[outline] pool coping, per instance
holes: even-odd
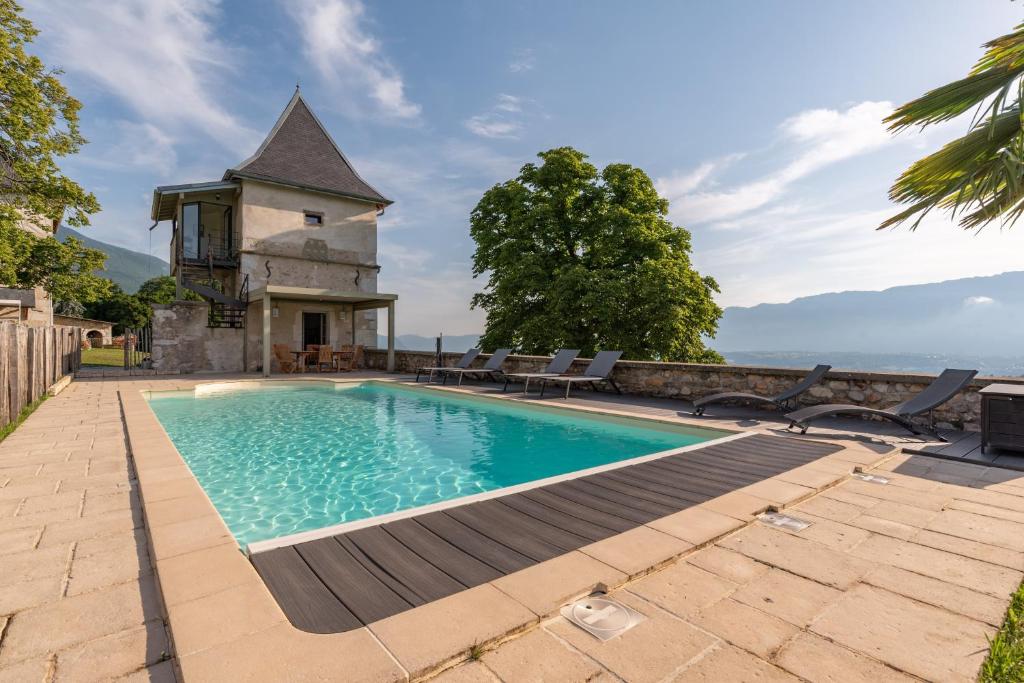
[[[602,553],[582,549],[352,631],[325,635],[306,633],[291,625],[224,523],[138,389],[119,390],[127,438],[135,465],[149,545],[163,606],[176,651],[178,671],[185,680],[215,680],[269,677],[300,680],[336,677],[340,662],[351,680],[413,680],[433,675],[466,659],[470,648],[490,647],[537,625],[569,600],[602,588],[615,588],[670,563],[746,525],[767,508],[784,508],[845,480],[856,467],[871,467],[893,456],[893,451],[881,454],[859,445],[842,444],[843,450],[812,463],[602,541]],[[673,529],[690,519],[713,519],[717,524],[697,524],[705,531],[682,538]],[[576,409],[649,421],[649,417],[621,410],[571,407]],[[236,380],[240,382],[316,381],[321,382],[366,382],[366,378],[304,380]],[[659,419],[667,423],[700,427],[687,419]],[[627,564],[616,561],[615,549],[630,557]],[[423,638],[424,628],[433,625],[431,638]],[[180,377],[167,383],[183,384]]]

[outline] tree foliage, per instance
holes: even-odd
[[[21,7],[11,0],[0,0],[0,190],[3,194],[2,218],[10,222],[25,217],[43,220],[49,226],[64,219],[70,226],[88,225],[88,215],[100,209],[96,198],[60,172],[56,159],[77,152],[86,141],[80,133],[78,118],[81,103],[70,95],[58,79],[60,71],[48,70],[39,58],[26,52],[26,47],[38,33],[29,20],[21,16]]]
[[[720,355],[704,347],[703,336],[714,336],[722,311],[711,298],[719,290],[715,281],[696,272],[690,263],[691,235],[668,220],[668,201],[659,197],[650,178],[642,170],[626,164],[611,164],[599,172],[580,151],[564,146],[538,154],[541,164],[526,163],[516,178],[490,188],[471,213],[471,234],[476,243],[474,276],[488,275],[486,291],[475,294],[471,303],[487,312],[486,328],[480,343],[486,348],[511,347],[525,353],[547,354],[559,348],[577,348],[588,357],[600,349],[621,349],[625,358],[701,362],[722,362]]]
[[[38,237],[18,227],[17,222],[8,222],[0,218],[0,281],[8,286],[20,288],[32,288],[41,284],[56,302],[76,301],[83,304],[93,302],[110,292],[111,282],[97,273],[104,268],[106,256],[102,251],[85,247],[82,241],[69,237],[62,243],[52,236]]]
[[[176,301],[176,282],[173,276],[158,276],[144,282],[139,288],[136,295],[140,300],[147,304],[168,304]],[[202,297],[189,289],[183,289],[183,300],[201,301]]]
[[[78,117],[80,103],[70,95],[58,79],[59,72],[47,69],[39,58],[26,52],[26,47],[38,33],[31,23],[20,15],[21,8],[10,0],[0,0],[0,282],[12,287],[27,288],[43,285],[55,301],[87,303],[105,295],[109,290],[109,282],[95,273],[104,267],[105,257],[101,251],[86,248],[80,241],[70,238],[61,243],[51,235],[42,237],[22,228],[25,222],[43,230],[50,230],[64,218],[72,225],[86,225],[90,214],[100,209],[96,198],[60,172],[58,158],[77,152],[85,141],[79,132]]]
[[[966,134],[916,162],[901,174],[890,189],[890,198],[909,207],[882,223],[881,228],[894,226],[911,219],[914,229],[932,209],[949,210],[964,229],[979,229],[998,219],[1011,224],[1024,212],[1024,134],[1022,104],[1024,87],[1024,23],[1012,32],[987,43],[985,53],[966,77],[930,91],[921,97],[903,105],[885,120],[895,133],[913,126],[923,127],[956,118],[972,110],[977,112]]]
[[[112,287],[108,295],[86,306],[86,315],[90,318],[114,323],[114,334],[122,334],[125,327],[136,328],[143,327],[151,321],[153,309],[149,303],[144,301],[137,296],[124,292],[117,284],[111,283]]]

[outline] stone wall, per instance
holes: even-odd
[[[154,305],[152,352],[151,356],[153,369],[157,371],[175,371],[183,373],[204,372],[242,372],[244,330],[227,328],[207,328],[208,306],[207,302],[179,301],[170,304]]]
[[[766,395],[778,394],[798,381],[810,370],[728,365],[714,365],[636,361],[619,361],[612,376],[624,393],[691,400],[722,391],[743,391]],[[800,397],[801,406],[828,403],[851,403],[877,408],[889,407],[912,397],[933,379],[932,375],[834,370],[828,373],[820,385],[814,387]],[[1024,378],[979,377],[975,379],[966,389],[935,411],[935,420],[943,426],[979,430],[980,412],[979,389],[995,382],[1024,384]],[[433,352],[395,351],[397,372],[415,372],[416,368],[433,364]],[[550,358],[534,356],[510,356],[503,368],[509,372],[542,370]],[[387,354],[379,350],[366,350],[366,367],[384,370]],[[445,353],[445,364],[452,365],[461,357],[461,353]],[[590,360],[577,359],[571,372],[581,372]],[[482,354],[473,366],[483,365],[488,357]]]

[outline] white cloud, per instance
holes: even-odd
[[[465,125],[468,130],[478,136],[490,138],[517,138],[522,131],[522,124],[518,121],[508,119],[494,113],[475,115],[465,121]]]
[[[250,153],[260,135],[243,124],[220,103],[231,100],[223,95],[226,81],[235,70],[234,50],[217,37],[214,24],[219,12],[218,2],[203,0],[127,0],[115,3],[102,0],[32,0],[27,13],[42,30],[40,38],[49,59],[71,75],[85,77],[127,104],[141,117],[143,127],[157,128],[167,135],[201,132],[237,153]]]
[[[969,307],[982,306],[988,306],[996,303],[994,298],[987,296],[981,295],[979,296],[975,296],[967,297],[964,301],[964,305]]]
[[[700,190],[700,186],[717,167],[705,163],[689,173],[677,174],[658,180],[659,190],[671,201],[673,217],[684,223],[711,223],[742,215],[765,206],[781,197],[792,184],[832,164],[871,152],[891,143],[893,139],[881,121],[892,109],[892,103],[866,101],[843,110],[817,109],[802,112],[780,124],[781,144],[796,156],[777,169],[756,179],[722,190]]]
[[[108,170],[133,170],[142,169],[151,170],[165,176],[173,172],[177,165],[177,157],[174,138],[164,130],[150,123],[142,123],[120,120],[110,125],[116,140],[110,144],[101,144],[87,146],[78,160],[82,164]]]
[[[535,68],[536,64],[536,58],[533,49],[519,49],[513,54],[513,58],[508,65],[508,70],[513,73],[521,73],[529,71]]]
[[[835,291],[884,289],[889,287],[934,282],[1020,270],[1019,255],[1024,248],[1024,230],[985,230],[978,234],[962,230],[946,216],[936,212],[926,217],[917,231],[874,229],[893,212],[889,208],[828,211],[817,207],[787,217],[752,215],[743,230],[731,233],[723,240],[724,233],[697,233],[694,260],[701,272],[716,277],[722,289],[719,304],[747,306],[768,302],[787,302],[797,297]],[[790,266],[780,269],[780,257]]]
[[[421,113],[421,106],[408,100],[402,76],[383,54],[380,43],[369,31],[363,22],[364,6],[359,0],[289,0],[283,3],[299,29],[306,59],[314,66],[325,82],[337,90],[350,115],[364,115],[366,107],[360,104],[365,92],[369,92],[372,112],[400,121],[416,121]]]
[[[501,93],[497,97],[495,102],[488,111],[475,115],[464,121],[465,127],[471,132],[481,137],[490,138],[504,138],[517,139],[524,130],[524,119],[527,114],[523,109],[536,104],[530,100],[509,94]]]

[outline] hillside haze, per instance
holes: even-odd
[[[135,293],[143,282],[154,277],[169,274],[169,263],[159,258],[103,242],[61,225],[56,235],[57,239],[63,241],[70,236],[82,241],[85,246],[102,251],[107,255],[106,268],[98,274],[110,279],[116,283],[127,293]]]
[[[895,287],[880,291],[850,291],[802,297],[788,303],[726,308],[712,346],[721,352],[742,351],[774,352],[783,351],[833,351],[871,353],[967,354],[979,356],[1024,357],[1024,272],[1007,272],[1000,275],[952,280],[936,283]]]

